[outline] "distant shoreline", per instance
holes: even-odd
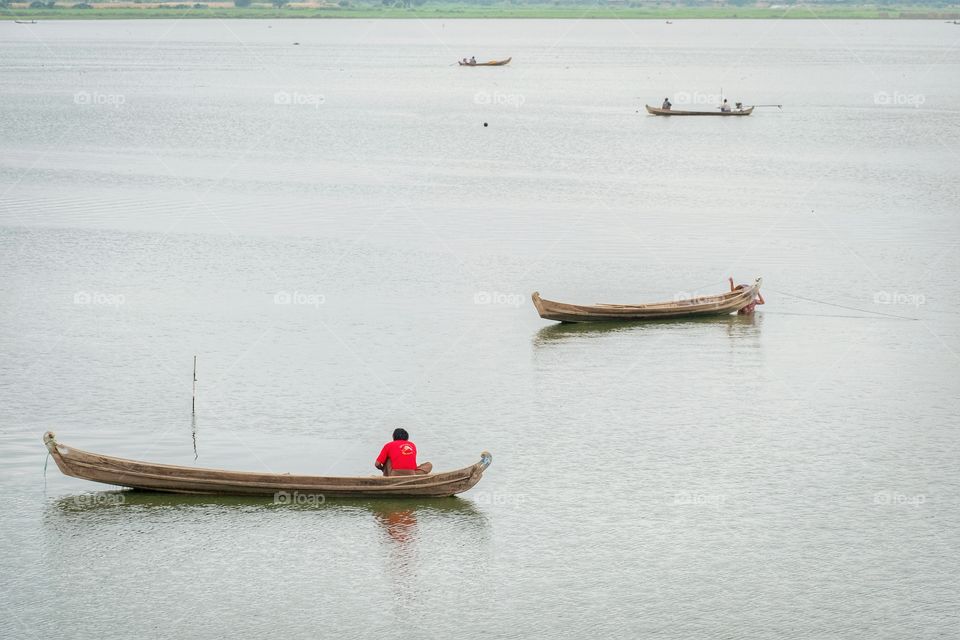
[[[308,4],[296,4],[278,8],[264,3],[240,9],[229,2],[191,3],[119,3],[75,3],[56,5],[52,8],[31,8],[28,3],[13,3],[0,9],[0,15],[7,21],[146,19],[457,19],[620,19],[643,20],[747,19],[783,19],[960,20],[960,4],[949,7],[938,6],[878,7],[809,4],[805,5],[674,7],[611,5],[483,5],[443,3],[404,7],[354,3],[348,1],[347,6]]]

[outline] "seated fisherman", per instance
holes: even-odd
[[[665,98],[662,105],[662,109],[665,110],[670,110],[672,106],[672,104],[669,100],[668,98]]]
[[[375,463],[376,468],[382,470],[384,476],[401,476],[406,475],[429,474],[432,470],[432,463],[426,462],[417,466],[417,450],[415,444],[410,441],[407,431],[402,428],[396,428],[393,433],[393,441],[384,445]]]

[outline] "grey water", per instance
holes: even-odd
[[[101,638],[386,637],[942,638],[960,634],[958,459],[960,31],[936,21],[313,21],[157,20],[0,23],[0,610],[0,636]],[[366,476],[380,447],[401,424],[438,470],[467,466],[488,448],[495,459],[477,488],[449,500],[330,500],[314,504],[121,492],[64,476],[44,459],[43,431],[82,449],[144,460],[244,470]],[[742,283],[763,276],[765,303],[755,315],[637,325],[569,326],[540,320],[528,295],[578,302],[644,302],[723,291],[729,276]],[[645,115],[643,104],[713,109],[721,93],[732,101],[771,105],[743,118],[661,118]],[[458,68],[457,58],[514,58],[505,68]],[[198,356],[197,412],[191,416],[193,355]]]

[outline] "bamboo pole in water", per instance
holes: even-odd
[[[197,357],[195,354],[194,358],[193,375],[193,381],[192,404],[192,414],[195,414],[195,410],[197,378],[196,371],[197,373]]]

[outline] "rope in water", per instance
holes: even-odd
[[[801,313],[764,310],[762,313],[763,316],[774,315],[784,315],[808,317],[837,318],[864,319],[871,319],[884,320],[884,317],[872,318],[870,316],[833,313],[829,314],[817,313]],[[912,320],[912,318],[903,318],[905,319]]]
[[[920,318],[905,316],[848,306],[816,299],[810,298],[772,289],[768,287],[763,287],[763,290],[812,303],[835,307],[837,308],[901,320],[920,321]],[[852,316],[813,314],[802,314],[764,310],[764,315],[807,315],[825,317],[836,317],[861,318],[864,316]],[[720,285],[725,285],[727,281],[720,282],[695,288],[694,291],[699,291],[705,289],[711,289]]]
[[[781,291],[774,290],[768,288],[767,291],[793,298],[809,302],[855,311],[862,313],[866,313],[903,320],[917,321],[921,318],[904,316],[843,305],[796,295]]]

